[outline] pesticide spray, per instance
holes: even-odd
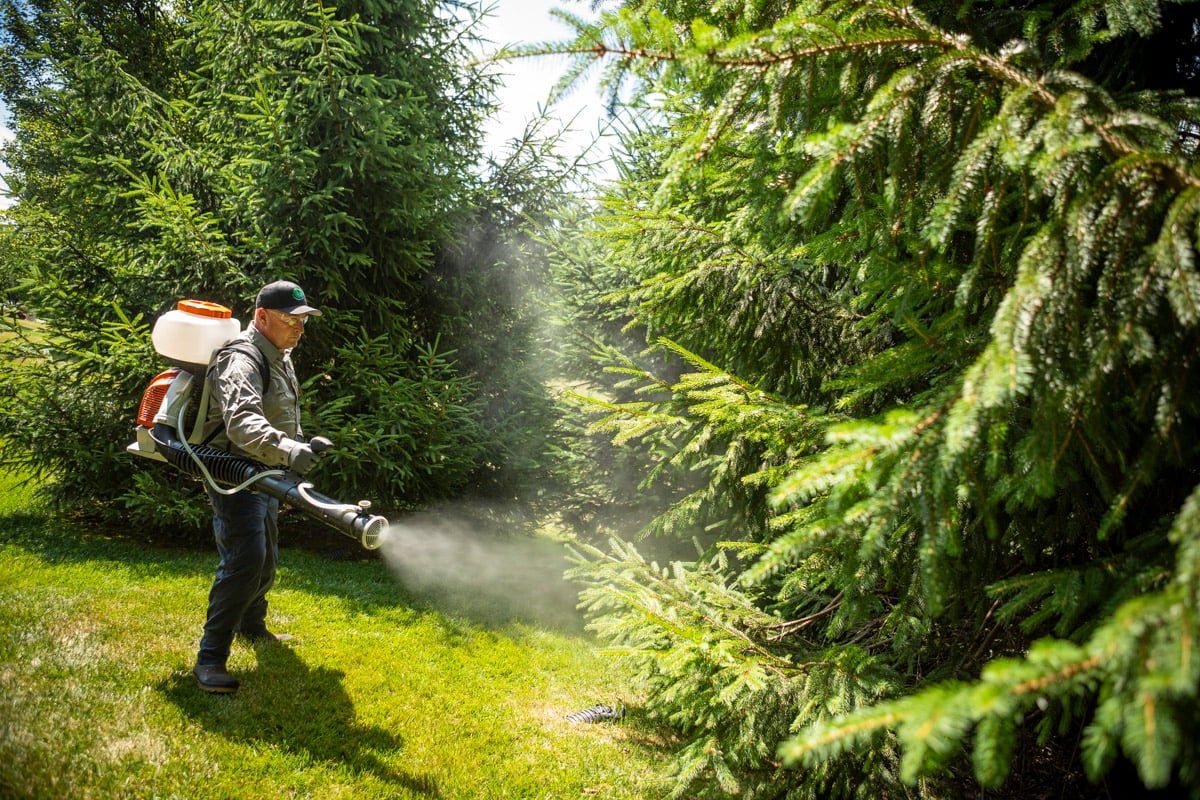
[[[458,505],[452,509],[436,509],[411,515],[391,523],[381,551],[398,581],[409,591],[448,609],[501,624],[515,618],[547,624],[560,629],[581,629],[582,617],[578,610],[578,590],[563,577],[568,564],[565,545],[549,539],[505,532],[520,524],[495,507],[473,508]]]
[[[387,518],[369,514],[369,500],[353,504],[342,503],[317,492],[312,484],[289,470],[271,469],[257,461],[202,444],[201,435],[209,401],[205,375],[214,353],[240,332],[240,325],[229,308],[205,301],[181,300],[176,309],[160,316],[154,327],[151,338],[157,353],[174,366],[158,375],[147,388],[139,408],[134,442],[126,448],[130,453],[165,462],[202,481],[218,492],[228,494],[252,487],[360,542],[367,549],[379,549],[388,527]]]
[[[578,589],[563,576],[569,564],[564,543],[505,532],[520,526],[518,515],[492,505],[484,508],[457,505],[452,509],[430,510],[393,522],[380,550],[401,585],[445,611],[467,613],[473,621],[500,627],[517,620],[553,628],[560,632],[583,633],[585,620],[579,608]],[[565,721],[574,724],[619,722],[627,714],[624,700],[592,703],[582,710],[564,716]]]

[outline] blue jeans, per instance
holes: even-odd
[[[264,633],[266,629],[267,602],[265,597],[274,582],[278,557],[278,499],[244,490],[232,495],[222,495],[207,489],[214,512],[214,535],[220,559],[210,594],[206,620],[197,658],[199,665],[225,665],[235,632]]]

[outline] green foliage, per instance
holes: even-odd
[[[5,374],[5,391],[0,404],[0,428],[5,432],[6,464],[39,476],[57,475],[54,490],[66,496],[86,497],[91,490],[119,494],[123,477],[111,468],[122,456],[122,439],[127,436],[129,411],[113,396],[113,388],[137,395],[142,390],[144,364],[153,361],[145,325],[139,317],[129,318],[118,306],[111,306],[112,320],[86,338],[37,326],[15,325],[14,335],[2,342],[8,358]],[[93,413],[80,415],[79,408],[89,408]]]
[[[372,491],[377,501],[397,509],[469,489],[513,492],[535,470],[548,403],[543,386],[527,379],[533,312],[519,295],[494,292],[489,313],[465,333],[476,291],[502,273],[496,249],[516,228],[508,207],[541,203],[546,185],[513,179],[503,192],[484,192],[471,176],[494,76],[467,63],[471,30],[428,0],[195,3],[169,10],[152,3],[105,4],[49,0],[32,4],[7,3],[2,88],[17,137],[5,152],[18,201],[0,232],[11,293],[37,311],[48,331],[36,353],[6,343],[3,358],[21,360],[21,369],[5,377],[0,420],[4,464],[26,463],[57,477],[50,490],[70,505],[85,501],[142,518],[177,484],[177,475],[147,476],[123,454],[142,389],[161,364],[148,345],[149,324],[179,299],[191,297],[224,303],[244,322],[258,286],[280,277],[298,280],[323,310],[296,352],[299,374],[308,381],[306,425],[332,438],[341,450],[321,475],[322,489],[338,496]],[[528,408],[507,427],[484,415],[493,409]],[[187,511],[160,518],[168,525],[194,516]],[[496,220],[481,233],[476,222],[489,213]],[[122,339],[94,336],[119,326]]]
[[[684,736],[675,768],[677,794],[717,788],[753,796],[858,796],[912,790],[930,796],[962,790],[967,775],[988,789],[1032,778],[1013,774],[1013,764],[1061,759],[1096,783],[1127,758],[1145,787],[1197,787],[1194,547],[1197,313],[1196,250],[1200,227],[1196,132],[1200,109],[1187,66],[1141,73],[1115,54],[1141,65],[1162,44],[1196,42],[1196,6],[1148,2],[1092,4],[698,3],[626,2],[593,25],[576,19],[576,70],[608,57],[610,87],[654,109],[654,126],[627,138],[633,164],[606,200],[602,273],[623,276],[605,297],[608,312],[656,349],[611,361],[619,381],[593,381],[599,429],[640,454],[647,481],[690,473],[694,486],[676,486],[669,509],[645,529],[701,539],[697,558],[658,570],[619,542],[579,567],[603,635],[619,644],[651,688],[651,705]],[[761,667],[776,678],[757,685],[752,726],[730,716],[710,725],[722,695]],[[711,669],[696,654],[699,641],[736,641],[744,673]],[[809,684],[806,667],[843,652],[845,680]],[[689,682],[692,669],[708,677],[708,690]],[[677,370],[642,365],[658,355]],[[739,734],[712,739],[722,724]]]
[[[338,389],[343,396],[318,408],[313,419],[319,430],[337,431],[340,448],[329,455],[330,466],[344,475],[350,484],[369,496],[387,497],[394,486],[404,486],[416,495],[434,499],[447,496],[457,487],[462,486],[484,452],[477,411],[472,406],[472,387],[468,379],[454,371],[454,363],[431,347],[417,355],[415,368],[386,338],[350,342],[337,352],[365,358],[376,371],[355,375]],[[331,376],[309,380],[306,390]],[[388,381],[386,375],[400,376]]]
[[[793,705],[807,705],[818,718],[850,710],[839,705],[847,696],[874,699],[887,694],[893,680],[856,647],[824,647],[820,642],[789,636],[787,621],[756,606],[712,565],[661,565],[645,559],[632,545],[614,539],[608,552],[589,547],[581,551],[573,576],[590,584],[583,596],[595,629],[646,681],[651,715],[672,725],[687,739],[675,762],[676,782],[672,797],[684,796],[698,776],[711,775],[722,792],[740,791],[747,771],[769,784],[786,777],[771,766],[777,730],[789,726]],[[865,796],[880,796],[891,783],[883,776],[870,775],[859,789]],[[752,796],[760,796],[767,788],[760,785]]]
[[[118,500],[124,511],[127,524],[132,528],[153,533],[172,532],[178,536],[180,532],[207,531],[210,524],[212,512],[205,495],[183,478],[174,476],[165,478],[156,472],[144,469],[135,473],[132,480],[133,485]]]

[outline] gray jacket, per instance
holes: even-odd
[[[288,466],[292,452],[301,441],[299,389],[289,352],[280,351],[251,324],[236,338],[251,341],[265,356],[271,372],[265,393],[259,367],[248,355],[230,350],[222,351],[206,376],[210,398],[204,429],[205,438],[212,435],[209,445],[240,455],[246,456],[269,466]]]

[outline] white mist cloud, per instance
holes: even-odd
[[[417,513],[391,523],[380,551],[403,587],[419,597],[498,623],[515,618],[562,627],[579,627],[578,589],[564,579],[563,572],[569,566],[563,544],[522,534],[511,534],[496,528],[499,524],[482,515],[478,518],[442,511]]]

